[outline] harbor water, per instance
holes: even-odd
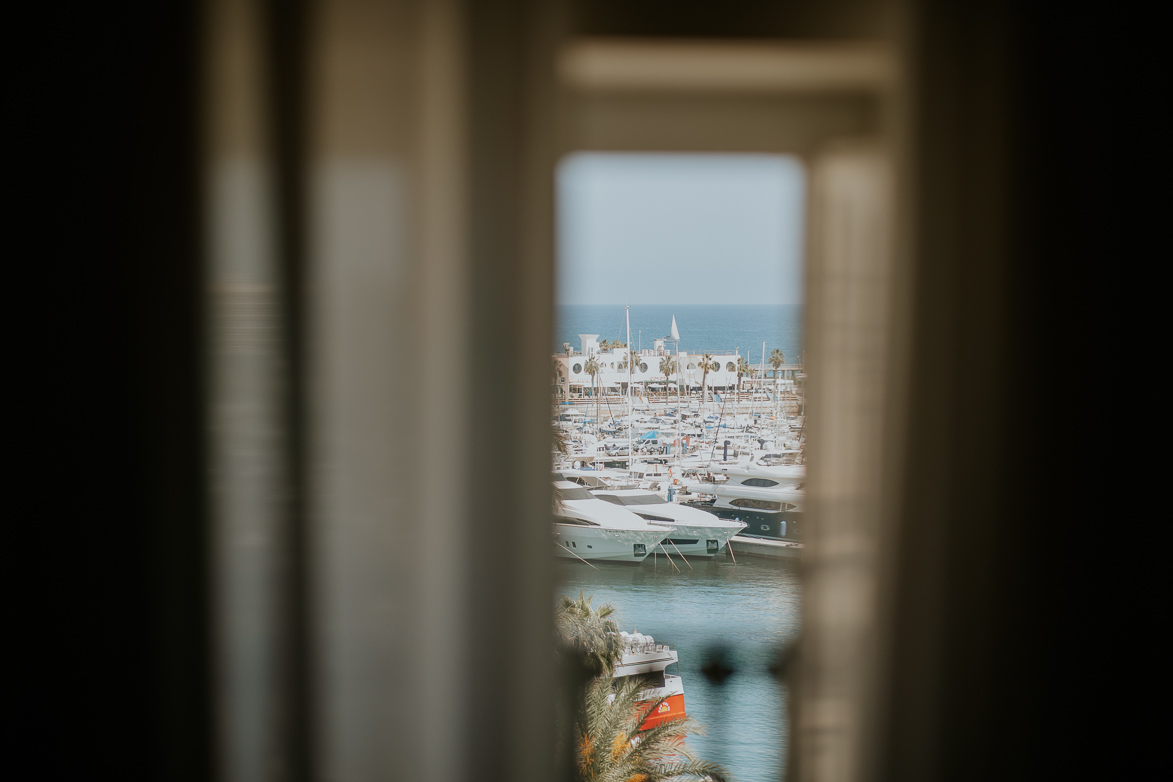
[[[707,735],[690,737],[688,743],[699,757],[722,764],[737,782],[777,782],[784,774],[787,746],[786,689],[768,669],[781,650],[796,639],[800,625],[798,568],[794,562],[744,556],[734,562],[724,553],[714,560],[683,560],[673,556],[678,572],[662,557],[649,559],[638,565],[595,563],[597,570],[579,561],[558,560],[558,594],[577,597],[580,591],[594,598],[593,605],[614,604],[620,629],[652,635],[658,643],[670,644],[679,654],[679,664],[667,670],[683,677],[687,713],[703,726]],[[728,667],[734,671],[718,686],[700,670],[718,649],[724,649]]]

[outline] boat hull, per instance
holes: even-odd
[[[803,514],[799,512],[766,512],[734,508],[709,507],[705,509],[721,518],[740,521],[747,524],[746,528],[738,534],[742,536],[796,542],[802,542],[803,538],[802,532],[804,524]]]
[[[636,563],[643,562],[668,535],[667,531],[617,530],[597,527],[555,523],[553,533],[555,554],[562,558],[579,560]]]
[[[669,555],[680,554],[689,558],[713,558],[724,549],[730,539],[742,531],[737,528],[724,526],[720,527],[700,527],[677,525],[675,529],[662,544]]]
[[[641,724],[639,730],[643,731],[648,730],[671,720],[680,719],[686,716],[683,692],[669,695],[658,707],[650,712]],[[640,701],[641,708],[649,706],[655,701]]]

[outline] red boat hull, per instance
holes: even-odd
[[[667,721],[681,718],[686,716],[684,698],[684,694],[673,694],[663,701],[658,708],[648,715],[640,726],[640,730],[648,730]]]

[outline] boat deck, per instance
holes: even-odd
[[[787,541],[735,536],[729,541],[735,555],[745,555],[789,559],[800,559],[804,547],[802,543]]]

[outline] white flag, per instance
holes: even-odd
[[[671,332],[671,338],[675,341],[679,341],[680,337],[674,315],[673,315],[672,319]]]

